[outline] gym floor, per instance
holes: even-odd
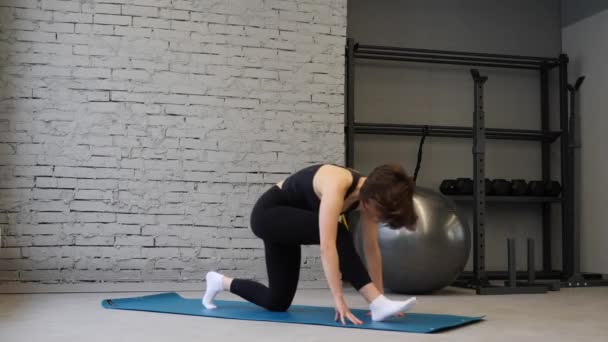
[[[608,337],[608,288],[566,289],[541,295],[478,296],[469,291],[453,288],[448,288],[440,293],[430,296],[419,296],[419,302],[413,312],[471,315],[487,314],[486,321],[457,329],[431,335],[327,327],[264,322],[243,321],[163,314],[102,309],[100,303],[101,299],[136,296],[151,293],[103,293],[0,295],[0,341],[106,341],[220,341],[309,341],[393,341],[485,341],[606,341]],[[329,291],[304,289],[298,292],[294,303],[313,305],[327,305],[332,302]],[[345,294],[351,307],[365,308],[365,302],[354,292],[350,291]],[[184,297],[201,297],[199,292],[179,292]],[[229,294],[222,294],[219,299],[236,299]]]

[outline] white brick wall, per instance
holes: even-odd
[[[223,1],[149,0],[0,0],[0,226],[4,248],[0,249],[0,283],[29,282],[64,284],[94,281],[117,282],[199,282],[205,270],[218,269],[239,277],[264,278],[263,249],[248,228],[250,210],[257,197],[270,185],[301,166],[320,161],[342,162],[343,146],[343,50],[346,27],[346,0],[227,0]],[[314,248],[304,248],[302,281],[323,284],[319,261]]]

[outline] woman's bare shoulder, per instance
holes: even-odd
[[[345,190],[349,187],[352,182],[353,178],[351,173],[346,169],[342,167],[335,165],[329,164],[325,164],[319,168],[313,179],[313,183],[315,190],[322,193],[323,189],[329,188],[339,190],[343,189]]]

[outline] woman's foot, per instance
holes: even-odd
[[[216,295],[223,290],[224,286],[224,276],[216,272],[208,272],[206,275],[206,290],[202,300],[202,304],[208,309],[214,309],[218,307],[212,302]]]
[[[415,305],[416,301],[416,297],[413,297],[405,301],[396,301],[390,300],[383,295],[380,295],[374,300],[370,303],[370,308],[372,316],[372,321],[381,321],[387,318],[410,309]]]

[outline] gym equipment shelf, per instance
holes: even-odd
[[[453,138],[473,138],[474,180],[474,194],[470,196],[449,196],[455,200],[472,202],[474,210],[473,225],[473,272],[461,276],[453,285],[475,289],[477,294],[494,294],[527,293],[546,290],[515,285],[514,281],[508,286],[497,286],[490,283],[490,279],[508,280],[507,272],[486,272],[485,267],[485,218],[486,202],[529,203],[539,203],[542,209],[542,271],[536,273],[559,279],[562,287],[607,286],[608,282],[602,276],[580,273],[580,260],[579,231],[574,222],[574,159],[572,149],[575,144],[572,137],[572,119],[569,126],[567,89],[578,89],[579,81],[576,87],[568,86],[568,55],[562,54],[555,58],[407,48],[359,44],[348,37],[345,54],[345,158],[347,167],[354,167],[354,134],[452,137]],[[442,64],[532,70],[540,75],[540,130],[486,128],[483,104],[483,87],[487,77],[481,76],[478,70],[471,69],[474,85],[474,107],[472,127],[378,123],[363,123],[355,121],[355,81],[355,63],[357,59],[377,60],[399,62]],[[537,141],[541,146],[542,181],[551,181],[551,144],[559,140],[561,197],[485,196],[485,139]],[[561,271],[554,271],[552,263],[551,208],[554,203],[560,204],[562,267]],[[558,67],[559,111],[559,131],[550,131],[549,70]]]
[[[353,52],[354,57],[362,59],[377,59],[391,61],[401,61],[427,63],[489,67],[539,70],[542,68],[551,68],[559,65],[560,62],[558,58],[533,57],[527,56],[463,52],[451,51],[407,48],[357,44]]]
[[[561,203],[562,199],[559,197],[547,197],[525,196],[498,196],[486,195],[485,198],[486,202],[494,202],[517,203]],[[455,201],[471,201],[475,200],[474,196],[460,195],[450,195],[446,197],[453,199]]]
[[[451,126],[396,124],[364,123],[354,122],[355,133],[362,134],[402,135],[405,136],[421,136],[426,133],[427,136],[473,138],[473,130],[471,127]],[[486,137],[491,139],[514,140],[525,140],[553,142],[561,136],[561,131],[545,131],[514,129],[486,128]]]

